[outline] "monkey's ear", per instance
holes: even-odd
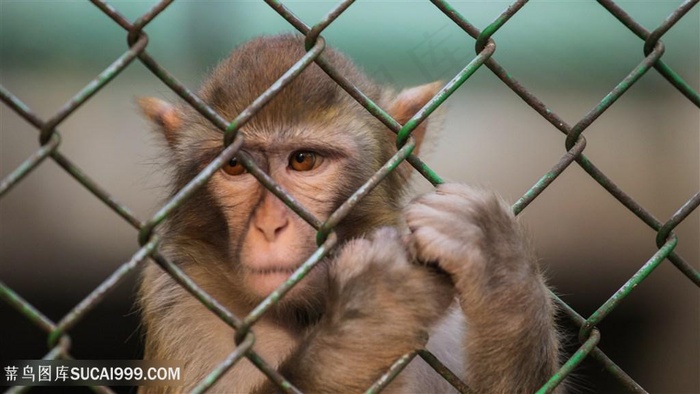
[[[148,97],[142,97],[138,99],[138,104],[142,112],[150,121],[154,123],[163,134],[169,145],[173,146],[177,140],[176,131],[182,124],[182,116],[178,109],[173,105],[165,101],[156,98]]]
[[[389,106],[389,114],[396,120],[403,125],[422,108],[425,104],[429,102],[444,85],[441,80],[431,83],[403,90]],[[417,154],[422,144],[427,130],[431,121],[429,117],[412,131],[411,135],[416,139],[416,147],[412,153]]]

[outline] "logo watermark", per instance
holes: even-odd
[[[0,362],[0,386],[91,386],[95,385],[118,386],[156,385],[161,386],[180,386],[184,384],[184,362],[172,361],[111,360],[15,360]]]

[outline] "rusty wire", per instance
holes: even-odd
[[[579,339],[582,345],[538,392],[550,392],[588,356],[597,361],[629,391],[644,392],[643,388],[624,372],[597,347],[602,333],[595,327],[610,313],[665,260],[669,260],[695,285],[700,286],[700,273],[674,251],[678,239],[672,230],[700,205],[700,191],[690,198],[665,222],[656,218],[612,181],[583,154],[586,147],[584,131],[649,70],[654,69],[694,104],[700,108],[700,95],[661,59],[664,52],[663,35],[700,1],[686,0],[653,31],[646,30],[613,1],[599,0],[599,4],[641,39],[639,47],[644,59],[576,124],[570,126],[502,67],[492,56],[497,49],[492,35],[527,4],[527,0],[515,1],[489,25],[481,31],[471,24],[448,1],[432,0],[433,4],[475,41],[475,56],[430,102],[405,124],[401,125],[324,60],[322,53],[326,45],[321,33],[353,4],[352,0],[342,1],[315,25],[309,26],[298,18],[281,1],[269,0],[264,1],[293,27],[305,36],[307,54],[235,119],[227,121],[169,73],[147,52],[148,38],[143,29],[174,1],[161,1],[132,23],[114,7],[103,0],[90,1],[126,31],[128,49],[48,120],[42,120],[15,95],[0,85],[0,100],[39,131],[39,148],[0,182],[0,199],[49,157],[138,231],[141,248],[58,322],[53,322],[6,284],[0,281],[0,297],[47,334],[49,349],[44,359],[71,359],[68,331],[89,312],[129,273],[150,258],[173,277],[176,281],[236,331],[237,348],[196,387],[195,392],[206,391],[231,367],[245,356],[284,391],[295,393],[300,392],[251,349],[255,337],[249,330],[263,314],[312,269],[338,242],[332,228],[374,187],[403,161],[407,161],[433,184],[440,184],[443,180],[412,152],[415,145],[410,132],[477,71],[485,66],[534,110],[566,136],[563,156],[512,206],[516,215],[523,210],[575,162],[624,206],[657,233],[656,243],[658,250],[620,289],[586,319],[553,294],[565,315],[580,327]],[[62,154],[59,128],[63,121],[131,64],[137,58],[157,77],[222,132],[222,152],[150,219],[140,219]],[[153,230],[176,208],[207,182],[213,173],[237,153],[242,163],[257,179],[318,231],[319,248],[288,280],[245,317],[236,316],[203,291],[197,284],[158,252],[159,239]],[[313,216],[290,195],[238,150],[242,142],[236,131],[286,85],[314,61],[359,103],[397,135],[398,153],[324,222]],[[469,389],[433,355],[425,350],[418,349],[401,357],[367,392],[379,392],[418,354],[462,393]],[[107,387],[94,387],[96,392],[112,392]]]

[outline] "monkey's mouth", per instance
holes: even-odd
[[[296,271],[300,267],[267,267],[263,268],[243,267],[250,273],[256,275],[276,275],[283,274],[290,275]]]
[[[258,261],[257,264],[245,263],[241,265],[245,286],[249,289],[251,293],[261,297],[266,297],[285,283],[302,267],[303,263],[292,264],[288,261],[284,263],[277,261]],[[309,284],[315,284],[310,288],[314,289],[319,287],[319,275],[325,270],[319,270],[320,266],[326,260],[324,259],[317,264],[313,269],[301,278],[296,278],[303,282],[297,283],[292,291],[298,294],[304,294],[309,291]],[[292,294],[292,298],[297,297]]]
[[[267,265],[258,267],[243,266],[246,278],[247,286],[251,289],[252,293],[262,297],[266,297],[290,278],[297,268],[293,266]]]
[[[260,264],[243,263],[241,266],[245,272],[249,274],[262,276],[269,275],[281,275],[290,276],[300,268],[304,262],[302,261],[295,265],[277,264],[274,263]],[[310,272],[322,270],[321,266],[326,266],[329,262],[329,258],[327,257],[315,264],[315,266],[311,268]]]

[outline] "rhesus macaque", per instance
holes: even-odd
[[[254,349],[302,391],[312,393],[353,393],[365,391],[398,357],[422,346],[429,332],[429,348],[477,393],[527,393],[538,389],[556,369],[558,348],[552,304],[540,271],[508,205],[491,192],[456,184],[444,184],[404,206],[411,167],[405,163],[382,182],[336,228],[341,244],[252,328],[256,338]],[[163,231],[162,253],[182,268],[201,287],[237,316],[245,316],[316,250],[316,231],[263,186],[234,158],[169,219]],[[245,138],[242,147],[260,167],[319,219],[324,220],[396,152],[395,135],[367,112],[314,63],[239,130]],[[147,359],[185,360],[185,388],[143,387],[143,391],[189,390],[235,349],[234,330],[222,322],[153,263],[146,268],[140,291]],[[213,71],[198,95],[227,120],[233,119],[305,54],[303,36],[283,35],[255,39],[236,50]],[[169,168],[173,174],[172,191],[178,191],[222,149],[222,133],[189,106],[142,98],[141,107],[167,142]],[[395,93],[372,82],[343,55],[327,47],[322,55],[355,85],[403,124],[441,88],[436,82]],[[455,390],[418,357],[386,388],[389,393],[434,393]],[[212,389],[222,393],[275,392],[279,390],[245,358],[228,371]],[[413,133],[419,149],[431,122],[428,118]]]

